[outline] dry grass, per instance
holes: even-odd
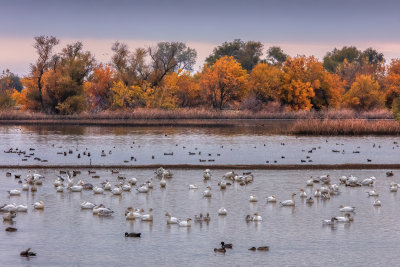
[[[400,123],[396,121],[392,120],[385,120],[371,121],[364,119],[340,120],[325,119],[323,120],[300,120],[294,123],[294,125],[289,129],[289,133],[293,134],[308,135],[400,135]]]
[[[197,119],[201,120],[228,119],[264,119],[287,120],[312,119],[393,119],[392,113],[386,110],[378,110],[358,113],[352,110],[331,110],[318,112],[314,111],[310,112],[306,111],[288,112],[271,112],[263,110],[256,112],[245,110],[224,110],[198,109],[200,108],[192,109],[188,108],[184,109],[165,110],[157,109],[143,109],[126,110],[122,111],[107,111],[96,113],[83,113],[75,115],[50,115],[42,113],[15,111],[0,111],[0,120],[33,120],[37,121],[50,120],[70,120],[74,121],[91,120],[111,121],[120,120],[190,120]]]

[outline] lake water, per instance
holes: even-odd
[[[21,196],[9,197],[7,190],[21,188],[13,176],[19,174],[26,178],[28,170],[2,168],[0,172],[0,204],[7,203],[25,204],[29,206],[28,213],[18,213],[13,226],[19,229],[13,233],[3,231],[10,225],[4,222],[0,234],[0,266],[205,266],[323,266],[398,265],[397,253],[400,248],[399,194],[389,192],[390,181],[400,182],[400,171],[394,170],[394,177],[386,178],[386,170],[234,170],[238,173],[250,171],[254,174],[254,182],[245,186],[234,184],[222,192],[217,185],[226,169],[212,169],[212,180],[207,183],[203,183],[202,170],[184,169],[172,169],[174,176],[167,181],[167,188],[161,189],[157,178],[153,178],[155,186],[147,195],[135,191],[125,192],[119,197],[107,192],[103,195],[94,195],[92,191],[56,193],[53,183],[60,169],[37,169],[47,178],[37,192],[22,192]],[[178,164],[267,164],[303,164],[302,159],[311,164],[368,163],[367,158],[372,163],[400,163],[399,137],[303,137],[275,135],[268,127],[208,127],[204,128],[162,127],[4,126],[0,126],[0,165],[44,164],[48,165],[93,164],[115,165]],[[311,206],[299,198],[300,189],[304,188],[309,195],[322,185],[306,188],[305,181],[311,176],[327,174],[331,175],[333,183],[338,183],[339,176],[352,174],[363,179],[374,175],[377,179],[374,188],[380,193],[381,207],[371,206],[375,198],[366,196],[371,187],[340,187],[341,194],[328,200],[318,200]],[[83,168],[76,179],[97,185],[108,179],[115,185],[119,182],[117,176],[136,177],[139,185],[154,176],[154,169],[124,169],[118,174],[111,173],[110,169],[95,169],[100,178],[94,178]],[[210,223],[194,223],[189,229],[166,225],[166,211],[181,219],[193,218],[195,214],[210,212]],[[321,220],[341,215],[338,209],[339,205],[355,206],[354,222],[333,227],[322,226]],[[154,210],[154,222],[125,221],[124,212],[128,206]],[[79,209],[82,201],[101,203],[115,211],[111,218],[99,218],[90,211]],[[264,197],[277,194],[278,202],[290,198],[291,192],[296,192],[296,208],[291,208],[265,202]],[[213,252],[222,240],[234,247],[223,255]],[[246,223],[244,217],[257,211],[263,218],[262,222]],[[19,252],[29,247],[38,253],[38,257],[21,258]],[[15,153],[5,153],[11,148],[35,154],[23,161],[24,155]],[[212,199],[205,199],[201,195],[208,184],[212,187]],[[41,199],[45,204],[44,211],[33,210],[32,204]],[[124,232],[142,232],[142,238],[124,238]],[[248,251],[253,246],[270,246],[270,251]],[[228,216],[218,216],[218,210],[225,206]],[[253,204],[248,201],[252,193],[260,200]],[[197,184],[200,188],[195,191],[188,189],[189,184]],[[6,172],[12,172],[12,177],[6,177]],[[100,156],[103,149],[105,156]],[[84,154],[91,153],[91,158]]]
[[[391,178],[387,178],[384,170],[333,170],[328,172],[335,183],[341,175],[353,174],[362,178],[374,176],[378,179],[374,188],[380,193],[381,207],[372,207],[373,197],[367,197],[366,193],[371,187],[352,188],[340,186],[341,194],[325,201],[317,199],[311,207],[296,195],[296,208],[282,207],[277,204],[267,204],[263,197],[275,194],[279,201],[289,199],[292,192],[299,193],[299,188],[304,188],[307,177],[325,174],[326,171],[254,171],[255,181],[245,187],[235,184],[222,191],[216,185],[226,170],[213,170],[210,183],[213,194],[211,199],[202,198],[202,193],[206,186],[203,182],[201,170],[172,170],[174,177],[168,181],[166,189],[161,189],[156,178],[155,187],[150,193],[124,192],[121,197],[112,196],[109,192],[103,195],[95,195],[90,191],[56,193],[52,183],[58,171],[46,169],[38,171],[47,177],[36,193],[24,192],[18,197],[8,197],[5,190],[19,188],[14,178],[6,177],[4,169],[0,173],[0,187],[4,191],[0,196],[0,203],[28,204],[28,213],[19,213],[13,226],[18,228],[18,232],[12,233],[0,231],[0,250],[1,266],[180,266],[186,265],[193,266],[278,266],[364,266],[398,266],[397,252],[400,248],[399,194],[389,192],[389,182],[398,181],[398,172]],[[165,212],[182,219],[189,217],[193,219],[195,214],[210,212],[211,218],[209,224],[192,223],[191,229],[180,228],[176,225],[166,226]],[[322,226],[321,220],[341,215],[337,207],[343,204],[357,207],[352,224],[338,224],[335,228]],[[151,206],[154,210],[154,222],[126,221],[123,214],[125,209],[132,205],[147,211]],[[99,218],[87,210],[81,210],[79,206],[83,200],[104,204],[115,212],[112,218]],[[86,170],[77,178],[96,185],[107,179],[117,184],[117,175],[107,170],[97,170],[100,179],[89,178]],[[154,175],[154,170],[125,170],[121,175],[137,177],[140,184]],[[213,250],[222,241],[233,243],[233,248],[224,255],[215,254]],[[258,223],[246,223],[243,217],[256,211],[265,219]],[[20,257],[19,252],[29,247],[39,255],[28,259]],[[31,204],[42,199],[46,205],[44,211],[33,210]],[[123,237],[125,231],[142,232],[141,239]],[[270,252],[257,251],[251,252],[249,247],[270,245]],[[216,214],[223,205],[229,213],[223,217]],[[247,200],[252,193],[260,200],[256,203],[251,203]],[[190,191],[187,185],[197,183],[199,187],[198,191]],[[27,170],[6,170],[16,174],[26,175]],[[316,184],[313,188],[306,188],[308,195],[321,185]],[[10,224],[3,223],[3,229]]]
[[[2,164],[22,165],[27,164],[41,164],[41,160],[47,160],[48,165],[59,165],[84,164],[107,165],[188,164],[212,164],[216,165],[233,164],[312,164],[379,163],[383,164],[394,163],[399,163],[400,156],[399,137],[391,136],[340,137],[290,136],[277,135],[271,134],[274,126],[268,127],[211,127],[205,128],[171,127],[99,127],[65,126],[1,126],[0,131],[0,160]],[[10,148],[26,151],[26,154],[6,153]],[[35,148],[34,152],[28,149]]]

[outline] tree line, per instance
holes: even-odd
[[[91,52],[85,51],[81,42],[66,45],[59,53],[53,53],[60,40],[52,36],[39,36],[34,38],[37,60],[31,64],[29,74],[21,78],[6,69],[0,76],[0,108],[20,107],[24,110],[39,111],[54,114],[71,114],[85,111],[92,112],[143,107],[168,109],[188,107],[201,107],[219,109],[247,109],[258,111],[272,106],[283,110],[317,110],[349,108],[359,111],[382,108],[399,109],[400,103],[400,59],[394,59],[387,65],[383,54],[372,48],[362,51],[353,46],[334,49],[326,54],[322,61],[312,56],[288,56],[279,46],[268,47],[264,56],[264,47],[260,42],[252,41],[245,42],[239,39],[224,43],[216,47],[206,59],[201,71],[194,73],[193,68],[196,62],[197,52],[182,42],[159,42],[156,46],[146,48],[142,47],[130,50],[126,44],[119,42],[113,43],[111,62],[107,64],[99,63]]]

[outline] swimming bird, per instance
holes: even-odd
[[[269,246],[261,246],[263,247],[258,247],[257,250],[260,251],[269,251]]]
[[[226,253],[226,249],[224,248],[214,248],[214,252],[222,253]]]
[[[10,211],[4,214],[3,215],[3,221],[7,221],[12,222],[13,220],[16,216],[16,212],[14,211]]]
[[[210,180],[211,178],[211,173],[209,169],[206,169],[203,174],[204,181],[205,180]]]
[[[168,212],[164,215],[167,216],[167,224],[177,224],[179,223],[179,219],[175,217],[172,217],[170,213],[168,213]]]
[[[121,187],[123,191],[130,191],[131,189],[131,185],[129,184],[123,184],[125,185],[121,185],[123,186]]]
[[[16,207],[16,211],[19,212],[27,212],[28,211],[28,207],[25,205],[17,205]]]
[[[93,189],[94,194],[103,194],[104,193],[104,189],[100,187],[95,186]]]
[[[270,196],[266,198],[267,202],[274,202],[274,204],[277,200],[275,195],[271,195],[273,196]]]
[[[198,188],[197,184],[190,184],[189,187],[189,189],[194,189],[192,190],[197,189],[198,189]]]
[[[133,232],[131,233],[125,232],[125,237],[136,237],[140,238],[141,237],[141,233],[137,233]]]
[[[311,197],[310,197],[306,199],[306,203],[309,204],[313,204],[314,202],[313,198]]]
[[[133,177],[129,179],[128,178],[128,183],[132,185],[136,185],[137,181],[137,178]]]
[[[195,215],[195,222],[202,222],[203,220],[203,215],[201,212],[199,215]]]
[[[35,256],[38,255],[34,252],[29,251],[32,249],[30,248],[29,248],[26,250],[21,252],[20,255],[20,256],[25,257]]]
[[[148,185],[144,185],[136,189],[139,193],[147,193],[149,192],[149,188]]]
[[[257,214],[259,213],[255,212],[254,214],[253,221],[262,221],[263,220],[261,216]]]
[[[166,186],[166,181],[163,176],[162,179],[160,181],[160,186],[161,188],[165,188]]]
[[[145,214],[141,216],[141,221],[153,221],[153,219],[152,210],[154,209],[150,208],[149,210],[149,214]]]
[[[327,220],[323,220],[322,223],[324,225],[334,225],[338,220],[334,217],[330,218],[332,219]]]
[[[257,202],[258,201],[256,196],[254,195],[250,195],[249,200],[249,202]]]
[[[381,206],[381,201],[377,199],[373,202],[373,206]]]
[[[5,231],[10,232],[15,232],[19,229],[12,227],[7,227],[5,230]]]
[[[113,215],[111,214],[115,213],[111,210],[109,209],[100,209],[97,214],[98,216],[103,217],[108,217]]]
[[[112,187],[111,183],[107,181],[104,185],[104,190],[111,191]]]
[[[379,194],[374,190],[369,191],[367,192],[368,194],[368,196],[379,196]]]
[[[322,193],[321,195],[320,189],[317,189],[314,194],[314,197],[321,197]]]
[[[314,184],[312,177],[310,179],[306,181],[306,185],[309,186],[313,186]]]
[[[190,224],[191,219],[189,218],[185,221],[180,221],[178,225],[181,227],[191,227],[191,222]]]
[[[44,209],[44,202],[42,201],[37,201],[39,202],[35,202],[33,205],[34,209]]]
[[[20,190],[16,189],[11,190],[7,191],[9,194],[9,196],[20,196],[21,193]]]
[[[353,221],[353,220],[352,216],[348,213],[347,213],[343,216],[341,216],[335,217],[338,222],[342,222],[347,223]]]
[[[68,188],[71,192],[81,192],[83,190],[83,186],[81,185],[74,185]]]
[[[121,195],[123,191],[121,187],[121,186],[117,187],[116,187],[112,189],[111,193],[114,195]]]
[[[249,222],[253,221],[253,217],[249,215],[247,215],[245,219],[247,221],[245,222]]]
[[[223,207],[221,207],[218,212],[218,215],[227,215],[227,210]]]
[[[339,207],[339,211],[344,212],[353,212],[355,211],[355,207],[347,206],[340,205]]]
[[[10,204],[4,204],[4,205],[0,207],[0,211],[4,211],[2,212],[6,211],[8,212],[13,211],[17,211],[17,205],[14,203]]]
[[[299,196],[302,198],[306,198],[307,196],[306,191],[305,193],[304,189],[300,189],[301,192]]]
[[[63,192],[64,190],[63,186],[61,185],[57,187],[56,188],[56,192]]]
[[[221,190],[222,190],[226,189],[227,185],[226,181],[224,180],[220,182],[219,185]]]
[[[211,187],[209,186],[207,186],[207,188],[203,193],[203,197],[211,197],[212,196],[211,191]]]
[[[80,205],[81,209],[92,209],[97,206],[96,205],[96,204],[91,203],[86,201],[82,202]]]
[[[203,220],[207,222],[209,222],[211,219],[209,213],[207,213],[206,216],[203,217]]]
[[[292,194],[292,199],[290,200],[286,200],[282,202],[280,202],[281,206],[295,206],[295,201],[294,196],[297,194],[293,193]]]
[[[234,248],[233,247],[233,245],[231,244],[227,244],[222,241],[221,244],[221,248],[230,249]]]
[[[136,218],[133,211],[129,211],[125,216],[126,220],[135,220]]]

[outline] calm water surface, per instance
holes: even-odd
[[[205,128],[175,127],[95,127],[73,126],[0,126],[0,161],[4,164],[38,164],[42,160],[47,160],[47,164],[104,164],[129,165],[166,164],[307,164],[376,163],[399,163],[400,156],[399,137],[394,136],[338,137],[292,136],[272,135],[274,125],[270,127],[224,127],[220,128],[212,127]],[[31,157],[25,157],[26,161],[22,161],[25,155],[12,153],[3,153],[11,148],[23,150],[33,154]],[[90,152],[90,157],[84,156],[82,152]],[[28,150],[34,147],[35,151]],[[71,150],[72,154],[67,153]]]
[[[108,192],[103,195],[94,195],[90,191],[55,193],[53,181],[58,171],[48,170],[38,170],[47,177],[36,193],[24,192],[18,197],[8,197],[6,190],[20,187],[13,178],[6,177],[5,170],[0,170],[0,203],[28,204],[29,212],[18,214],[14,226],[18,228],[18,232],[12,233],[0,231],[0,250],[1,266],[147,266],[164,264],[168,266],[214,266],[218,265],[227,266],[333,266],[398,265],[397,253],[400,248],[399,194],[389,192],[389,182],[398,180],[398,171],[393,178],[387,178],[384,170],[364,170],[328,171],[335,182],[342,175],[352,174],[363,178],[373,176],[377,177],[375,188],[380,194],[381,207],[372,207],[373,198],[366,195],[370,187],[351,188],[340,186],[341,194],[327,201],[316,201],[311,207],[296,196],[296,208],[282,207],[277,204],[267,204],[263,198],[276,193],[279,201],[289,199],[291,193],[305,187],[305,180],[311,175],[323,175],[322,171],[254,171],[255,181],[247,186],[232,185],[224,191],[219,190],[217,184],[225,170],[213,170],[210,183],[213,194],[212,199],[204,199],[201,194],[207,185],[203,183],[201,170],[172,170],[175,176],[168,181],[166,189],[160,189],[156,178],[154,188],[150,193],[124,192],[121,197],[113,196]],[[355,222],[348,224],[340,224],[334,228],[322,226],[321,220],[340,215],[338,208],[340,204],[356,206]],[[180,228],[176,225],[167,226],[164,214],[168,212],[181,219],[208,212],[212,218],[209,224],[193,223],[191,229]],[[154,223],[125,221],[123,212],[130,205],[148,210],[151,206],[154,210]],[[116,212],[112,218],[99,218],[87,210],[81,210],[79,206],[83,200],[104,204]],[[86,169],[78,178],[96,185],[107,179],[117,184],[117,175],[107,170],[97,170],[100,179],[89,178]],[[136,177],[142,183],[154,175],[154,170],[130,170],[119,174]],[[222,240],[234,244],[234,248],[223,255],[214,254],[213,250]],[[244,216],[259,211],[264,220],[258,223],[245,223]],[[30,246],[39,255],[28,260],[19,256],[19,252]],[[122,234],[127,231],[142,232],[142,239],[126,238]],[[44,211],[33,210],[31,203],[42,199],[46,206]],[[248,247],[270,245],[270,252],[248,251]],[[228,216],[217,216],[218,209],[223,206],[228,210]],[[256,203],[249,203],[249,194],[255,194],[260,200]],[[198,183],[198,191],[188,191],[188,184]],[[6,170],[25,176],[27,170]],[[305,192],[310,193],[320,186],[316,184],[313,188],[308,187]],[[3,229],[10,224],[3,223]]]

